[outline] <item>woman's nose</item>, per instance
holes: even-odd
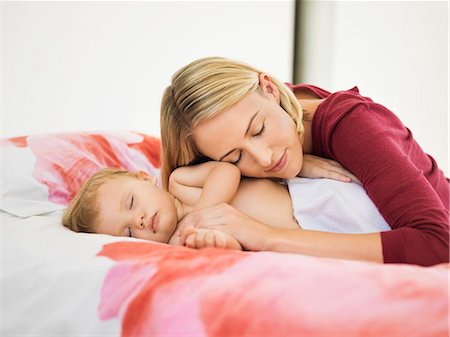
[[[262,146],[255,146],[249,150],[251,154],[251,155],[258,164],[263,167],[270,167],[272,163],[272,151],[269,147],[261,145]]]

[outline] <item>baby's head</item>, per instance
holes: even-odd
[[[156,179],[143,172],[133,172],[112,168],[106,168],[99,171],[87,180],[65,211],[62,218],[62,224],[75,232],[82,232],[108,234],[116,236],[128,236],[155,241],[167,243],[177,227],[177,213],[173,196],[160,188],[156,184]]]

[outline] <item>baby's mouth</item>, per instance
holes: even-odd
[[[151,218],[149,223],[150,225],[150,229],[151,229],[153,233],[157,233],[156,232],[158,228],[158,213],[155,213]]]

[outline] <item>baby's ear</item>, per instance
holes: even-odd
[[[148,181],[155,185],[156,185],[157,182],[156,177],[152,176],[150,176],[147,172],[143,171],[138,171],[137,174],[139,179],[144,179],[142,180]]]

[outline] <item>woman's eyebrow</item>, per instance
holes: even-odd
[[[250,129],[253,122],[253,121],[259,113],[261,111],[257,110],[253,116],[251,117],[246,130],[244,136],[248,136],[247,135]],[[221,157],[220,157],[219,161],[221,161],[235,150],[236,149],[233,149],[231,150]]]

